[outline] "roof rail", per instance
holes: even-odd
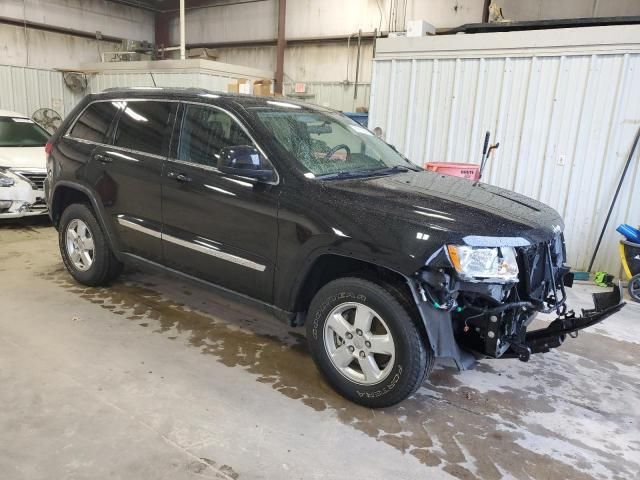
[[[202,92],[206,93],[211,91],[205,88],[197,87],[173,87],[151,86],[129,86],[127,87],[110,87],[102,90],[102,92],[116,92],[120,91],[141,90],[178,90],[198,92]]]

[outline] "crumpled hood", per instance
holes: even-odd
[[[490,246],[507,245],[518,246],[547,241],[564,229],[563,221],[557,212],[549,206],[514,192],[460,178],[424,171],[358,179],[325,181],[326,192],[337,202],[343,200],[358,215],[366,215],[366,220],[379,223],[379,228],[396,231],[399,238],[405,229],[407,236],[428,236],[433,240],[439,239],[443,242],[457,242],[478,246]]]
[[[44,147],[41,146],[37,147],[0,147],[0,167],[6,167],[14,169],[46,169],[46,156]]]

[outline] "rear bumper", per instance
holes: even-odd
[[[514,338],[510,340],[510,348],[499,358],[518,358],[523,361],[528,361],[531,354],[547,352],[562,345],[567,335],[575,337],[580,330],[593,326],[622,309],[625,304],[620,286],[616,285],[611,292],[597,293],[593,294],[594,309],[582,310],[582,314],[578,316],[572,311],[555,319],[548,327],[528,332],[524,335],[524,339],[518,339]]]

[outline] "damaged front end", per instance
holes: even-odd
[[[496,258],[491,258],[487,255],[478,262],[484,269],[493,264],[494,278],[467,275],[465,270],[473,270],[460,262],[455,249],[444,247],[429,259],[426,267],[417,273],[410,283],[433,349],[437,357],[451,357],[460,369],[471,368],[477,357],[516,358],[526,362],[533,353],[543,353],[560,346],[568,336],[576,337],[580,330],[596,324],[624,307],[620,288],[616,285],[611,292],[593,294],[594,308],[583,311],[578,315],[567,307],[566,289],[573,285],[573,275],[565,264],[565,248],[563,236],[559,233],[552,241],[533,245],[489,249]],[[555,312],[558,317],[545,328],[527,332],[527,329],[537,314]]]
[[[47,172],[43,169],[16,169],[0,168],[0,219],[18,218],[27,216],[40,215],[48,213],[44,197],[43,183]]]

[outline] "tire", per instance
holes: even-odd
[[[634,276],[629,280],[628,285],[628,290],[631,297],[633,299],[637,302],[640,302],[640,274]]]
[[[371,408],[382,408],[397,404],[415,392],[433,369],[434,354],[408,310],[398,297],[380,285],[368,280],[350,277],[332,281],[319,290],[311,303],[306,322],[307,337],[310,351],[319,370],[336,391],[353,402]],[[369,330],[357,328],[367,324],[366,318],[373,318]]]
[[[107,284],[116,278],[122,270],[122,264],[114,255],[98,222],[92,210],[87,204],[81,203],[69,205],[62,213],[58,232],[60,252],[65,266],[74,279],[80,283],[89,286],[101,286]]]

